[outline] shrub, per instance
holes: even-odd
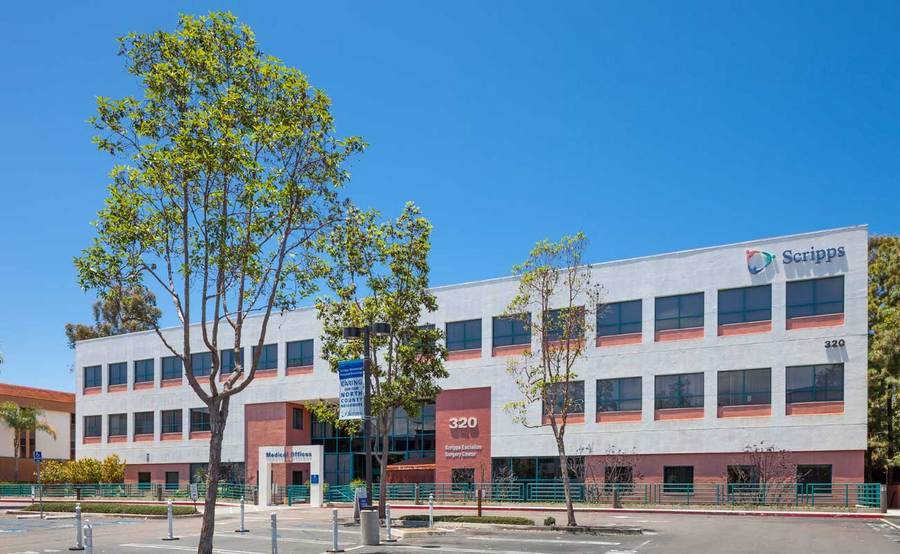
[[[163,504],[129,504],[107,503],[81,503],[82,513],[124,514],[133,515],[167,515],[167,506]],[[74,512],[76,502],[44,502],[44,512]],[[173,515],[191,515],[197,513],[193,506],[173,506]],[[40,511],[40,504],[32,504],[22,509],[29,511]]]
[[[113,454],[101,461],[91,458],[85,458],[67,461],[49,460],[42,463],[41,472],[42,482],[49,484],[60,484],[64,483],[81,484],[108,483],[120,483],[124,481],[125,465],[117,455]]]
[[[512,516],[484,516],[454,515],[438,515],[433,517],[435,522],[479,523],[519,525],[534,525],[534,521],[528,518]],[[402,520],[411,521],[428,521],[428,514],[416,514],[414,515],[406,515],[401,517]]]
[[[552,526],[556,524],[556,522],[555,517],[551,516],[549,516],[544,519],[544,525],[547,526]]]

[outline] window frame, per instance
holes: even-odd
[[[748,369],[726,370],[719,370],[717,373],[717,406],[721,407],[734,406],[750,406],[771,405],[772,381],[772,375],[771,368],[752,368]],[[748,374],[751,372],[768,372],[768,380],[769,386],[767,391],[747,391]],[[723,375],[741,373],[741,384],[739,392],[722,393],[722,380]],[[736,394],[739,398],[757,394],[762,395],[767,395],[767,402],[731,401]],[[725,396],[732,397],[726,402],[722,402]]]
[[[586,311],[584,306],[572,306],[559,308],[549,309],[544,313],[542,321],[542,332],[547,342],[577,341],[585,339],[586,327]],[[562,328],[557,334],[555,329],[558,315],[570,310],[574,310],[581,316],[578,320],[578,328],[574,329],[572,336],[564,337]]]
[[[211,373],[213,364],[211,352],[197,352],[191,354],[191,372],[194,377],[208,377]],[[201,366],[198,373],[198,366]]]
[[[301,407],[292,407],[292,430],[303,430],[304,427],[303,422],[305,414],[304,413],[304,409]],[[299,420],[299,425],[297,424]]]
[[[234,348],[220,349],[220,374],[228,374],[234,371],[235,363],[233,355],[234,353]],[[244,347],[240,347],[238,355],[239,355],[242,367],[244,367],[245,360],[244,359]],[[226,356],[229,360],[229,364],[225,364]]]
[[[785,304],[786,318],[787,320],[803,317],[813,317],[821,315],[833,315],[845,313],[846,295],[846,283],[843,275],[837,275],[826,277],[789,281],[786,283],[785,296]],[[820,285],[829,281],[840,281],[841,297],[839,301],[835,300],[821,301],[818,298]],[[792,290],[799,286],[811,284],[812,288],[811,292],[812,300],[806,303],[791,302],[791,294]],[[840,304],[840,311],[820,311],[821,305]],[[796,313],[796,311],[803,308],[811,308],[812,313]]]
[[[144,411],[142,412],[134,412],[132,418],[134,433],[135,436],[142,435],[153,435],[155,432],[155,428],[154,411]],[[148,420],[150,428],[149,432],[143,427]],[[142,426],[139,428],[139,420]]]
[[[704,372],[692,372],[690,373],[683,373],[656,375],[654,381],[654,406],[656,410],[667,409],[676,409],[705,408],[705,377]],[[667,378],[677,377],[679,382],[686,376],[698,376],[700,384],[700,392],[686,395],[660,395],[660,380],[664,380]],[[672,398],[699,398],[701,404],[697,405],[683,404],[685,405],[669,406],[662,405],[665,400]]]
[[[181,380],[184,376],[184,367],[181,358],[174,356],[166,356],[161,358],[161,378],[163,381],[176,380]],[[166,372],[177,371],[178,375],[176,376]],[[167,368],[167,365],[174,366]],[[167,362],[172,362],[168,364]]]
[[[99,415],[87,415],[83,416],[83,437],[88,438],[97,438],[102,437],[102,415],[98,414]],[[90,435],[88,432],[90,427],[88,423],[89,421],[93,422],[97,422],[96,428],[97,426],[96,434],[91,433]]]
[[[179,433],[183,433],[183,411],[180,407],[176,409],[164,410],[160,411],[161,434]],[[166,416],[170,414],[177,414],[177,417],[172,420],[177,422],[177,429],[172,428],[171,425],[167,426]]]
[[[315,357],[314,354],[314,339],[303,339],[305,340],[291,341],[286,343],[286,367],[304,367],[313,366]],[[292,345],[300,350],[298,355],[292,358],[291,353]],[[305,351],[308,345],[308,352]]]
[[[133,363],[134,383],[138,383],[155,382],[155,365],[153,357],[148,359],[135,360]],[[146,370],[147,372],[146,363],[149,362],[149,379],[146,378]]]
[[[630,300],[613,302],[600,305],[597,309],[596,326],[596,337],[617,336],[629,334],[640,334],[643,330],[643,310],[642,299]],[[637,303],[638,309],[638,320],[633,320],[623,321],[622,316],[622,308],[627,305],[632,305]],[[602,323],[607,317],[607,310],[614,307],[616,315],[616,323]],[[623,327],[627,325],[635,325],[639,326],[637,330],[622,331]],[[601,332],[605,329],[609,329],[615,332]]]
[[[128,366],[127,362],[115,362],[107,365],[107,382],[108,386],[127,385],[128,383]],[[116,376],[116,381],[113,381],[114,371]]]
[[[271,343],[262,345],[259,357],[257,360],[256,352],[259,347],[255,345],[252,348],[252,361],[256,366],[256,371],[266,371],[277,370],[278,366],[278,347],[277,343]],[[274,358],[273,360],[269,354],[274,353]]]
[[[717,297],[717,319],[718,325],[730,325],[734,324],[772,321],[772,295],[771,284],[763,284],[744,287],[740,287],[718,290]],[[747,304],[747,295],[748,291],[759,290],[768,289],[768,308],[756,308],[748,309]],[[740,292],[740,309],[722,311],[723,299],[723,294],[737,293]],[[747,314],[754,312],[767,312],[767,317],[754,319]],[[723,321],[722,315],[731,316],[740,314],[740,319],[736,321]]]
[[[128,413],[115,413],[107,415],[107,437],[128,437]],[[116,424],[114,430],[114,419],[115,417]]]
[[[511,346],[530,345],[532,340],[531,327],[531,313],[520,314],[507,316],[493,316],[492,321],[492,347],[502,347]],[[498,324],[504,325],[508,323],[510,328],[508,333],[504,330],[498,332]],[[522,323],[522,331],[518,332],[516,330],[517,323]],[[498,343],[498,339],[510,339],[502,344]]]
[[[694,491],[694,466],[681,465],[675,466],[664,466],[663,471],[663,493],[668,494],[692,494]],[[690,481],[669,481],[669,477],[668,473],[675,470],[682,471],[689,470],[690,477]]]
[[[819,364],[796,366],[787,366],[785,369],[785,400],[786,404],[794,404],[812,402],[844,402],[845,396],[845,368],[843,363],[828,363],[826,364]],[[840,368],[840,387],[821,387],[817,385],[816,374],[818,370],[822,370],[833,367]],[[801,370],[810,372],[811,382],[808,387],[791,389],[790,382],[791,381],[790,374]],[[840,398],[818,398],[820,392],[826,397],[829,392],[840,391]],[[811,394],[812,399],[808,400],[792,400],[792,395],[808,394]]]
[[[674,330],[703,328],[705,325],[705,292],[695,292],[655,297],[654,302],[654,332]],[[661,318],[659,315],[660,311],[659,304],[661,300],[670,300],[677,299],[677,315],[673,317],[667,317]],[[700,310],[699,315],[685,315],[682,305],[685,300],[699,296],[700,300]],[[700,318],[700,325],[684,325],[681,321],[689,319],[695,319]],[[660,328],[660,321],[676,321],[677,325],[673,327]]]
[[[83,389],[88,389],[99,388],[103,386],[103,370],[102,365],[83,366]],[[91,379],[88,378],[89,372],[91,373]],[[96,373],[96,380],[94,377],[93,373]]]
[[[603,379],[596,380],[596,409],[597,413],[638,412],[642,411],[642,388],[643,384],[641,375],[636,377],[626,377]],[[604,383],[613,383],[612,405],[613,403],[616,409],[600,409],[608,403],[601,402],[601,385]],[[639,384],[639,396],[634,397],[622,398],[622,392],[624,381],[634,381],[635,379]],[[637,402],[637,409],[620,409],[623,402]]]
[[[580,404],[577,400],[577,393],[575,399],[570,400],[569,410],[566,415],[568,416],[575,415],[584,415],[585,406],[584,395],[584,380],[568,381],[570,390],[569,394],[572,395],[571,391],[573,387],[577,392],[580,388]],[[562,412],[556,413],[557,403],[554,398],[553,414],[547,413],[547,402],[542,398],[541,402],[542,408],[542,417],[547,418],[551,416],[558,417],[563,415]],[[546,386],[549,388],[557,387],[562,388],[567,382],[561,382],[557,383],[551,383]]]
[[[448,352],[453,352],[471,350],[481,350],[483,342],[482,323],[481,317],[474,319],[462,320],[445,323],[445,343]],[[462,325],[462,339],[450,340],[450,328],[457,325]],[[477,336],[469,336],[469,331],[477,328]]]
[[[208,407],[198,407],[194,408],[190,408],[189,414],[190,428],[191,433],[211,431],[211,428],[209,418],[209,411]],[[196,422],[199,428],[195,428],[195,414],[205,414],[205,423],[201,420]]]

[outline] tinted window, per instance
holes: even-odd
[[[664,478],[663,493],[689,493],[693,491],[694,471],[693,466],[664,466]]]
[[[183,369],[181,359],[175,356],[170,356],[162,358],[162,380],[175,379],[181,379],[182,377]]]
[[[683,295],[655,298],[655,327],[656,331],[672,329],[694,328],[703,326],[704,302],[703,293],[692,293]]]
[[[256,370],[267,370],[276,369],[278,364],[277,357],[277,344],[270,344],[268,345],[263,345],[257,362],[256,363]],[[252,351],[255,360],[258,348],[255,345]]]
[[[635,333],[640,333],[642,329],[642,300],[637,300],[623,302],[611,303],[598,307],[597,320],[597,336],[608,336]]]
[[[161,433],[181,433],[183,428],[182,421],[182,409],[177,409],[175,410],[167,410],[161,411]]]
[[[313,351],[314,344],[313,339],[298,341],[288,342],[286,346],[287,362],[287,367],[296,367],[309,366],[313,365],[314,356]]]
[[[584,307],[573,307],[548,310],[544,317],[544,331],[548,341],[577,340],[584,338]]]
[[[212,367],[212,358],[210,352],[203,352],[191,354],[191,370],[194,376],[207,376],[211,373]]]
[[[234,349],[226,349],[220,351],[220,355],[221,371],[223,374],[232,372],[235,368],[235,362]],[[244,349],[240,347],[238,354],[238,360],[243,368]]]
[[[501,346],[531,344],[530,318],[530,314],[516,316],[497,316],[493,318],[492,325],[492,343],[494,347]]]
[[[109,364],[108,369],[108,385],[119,385],[127,383],[127,362],[120,362],[118,363]]]
[[[298,430],[303,430],[303,417],[304,413],[302,408],[292,408],[292,425],[293,429]]]
[[[723,371],[718,371],[718,406],[771,404],[771,369],[758,369]]]
[[[771,285],[758,286],[718,291],[718,325],[758,321],[771,321]]]
[[[134,362],[134,379],[135,383],[149,382],[153,382],[155,377],[154,374],[154,359],[145,359],[143,360],[138,360]]]
[[[108,436],[127,436],[127,414],[110,414],[108,417]]]
[[[797,465],[797,483],[814,486],[810,487],[817,493],[824,492],[826,487],[819,487],[814,485],[826,484],[829,494],[832,481],[832,466],[824,464],[810,464],[808,465]]]
[[[101,366],[97,365],[98,366],[92,366],[84,367],[84,388],[102,387],[102,371]]]
[[[759,484],[759,469],[753,465],[729,465],[727,468],[727,482],[730,484]]]
[[[817,365],[786,367],[786,399],[787,403],[827,401],[842,401],[844,396],[843,364],[822,364]]]
[[[190,411],[190,432],[206,431],[210,430],[209,412],[207,406],[202,408],[192,408]]]
[[[84,416],[84,437],[100,437],[102,434],[102,420],[100,415],[95,415],[91,416]]]
[[[676,408],[686,408],[703,407],[704,403],[703,399],[704,392],[703,373],[692,373],[690,374],[664,375],[655,377],[655,409]]]
[[[481,320],[479,319],[465,321],[446,323],[446,342],[448,351],[455,351],[481,348]]]
[[[154,433],[154,412],[139,412],[134,414],[134,435],[149,435]]]
[[[641,411],[642,390],[641,377],[632,378],[606,379],[597,381],[597,412]]]
[[[542,403],[544,416],[551,415],[547,413],[548,405],[552,408],[554,414],[562,414],[567,402],[567,394],[568,396],[568,414],[584,414],[584,381],[578,381],[566,383],[552,383],[547,386],[546,397],[546,402]]]
[[[786,314],[788,318],[840,313],[844,313],[844,276],[836,276],[827,278],[788,282],[786,292]]]

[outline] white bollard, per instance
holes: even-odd
[[[391,522],[391,515],[390,504],[386,503],[385,508],[385,521],[387,537],[384,542],[396,542],[392,535]]]
[[[235,530],[235,532],[240,533],[248,533],[249,531],[245,526],[245,503],[244,496],[241,496],[240,501],[240,525],[239,529]]]
[[[271,513],[271,554],[278,554],[277,535],[277,518],[275,513]]]
[[[333,536],[332,545],[332,549],[327,550],[326,552],[331,553],[337,553],[344,552],[344,550],[340,548],[339,541],[338,511],[336,508],[332,510],[332,530]]]
[[[168,532],[168,536],[162,539],[168,541],[179,540],[179,538],[174,536],[173,521],[174,517],[173,510],[173,504],[171,499],[167,499],[167,510]]]
[[[434,524],[434,517],[433,513],[434,507],[434,495],[432,492],[429,496],[429,506],[428,510],[429,516],[429,528],[433,528]]]
[[[82,514],[80,503],[77,503],[75,509],[75,545],[68,550],[79,551],[84,550],[83,537]]]
[[[85,554],[93,554],[92,526],[89,521],[84,525],[85,549]]]

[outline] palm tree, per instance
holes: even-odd
[[[2,402],[0,406],[0,420],[13,430],[15,468],[14,469],[14,480],[19,482],[19,459],[21,439],[40,430],[56,439],[56,432],[46,421],[37,419],[45,413],[37,408],[20,406],[12,402]]]

